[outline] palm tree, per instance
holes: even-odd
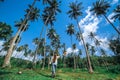
[[[94,46],[91,46],[90,52],[91,50],[91,55],[94,56],[96,51]]]
[[[80,26],[79,27],[78,17],[82,15],[81,9],[82,9],[81,5],[83,4],[81,3],[74,2],[70,3],[70,4],[69,8],[70,6],[70,10],[66,13],[70,15],[68,16],[72,19],[75,19],[77,23],[78,27],[81,37],[85,50],[88,62],[89,68],[89,72],[92,73],[93,73],[93,71],[90,60],[87,48],[84,40]]]
[[[101,41],[99,40],[95,37],[97,35],[92,32],[90,32],[89,37],[91,40],[94,40],[96,46],[99,46]]]
[[[66,48],[66,44],[64,42],[62,46],[63,48],[63,66],[65,69],[66,65],[66,60],[65,62],[66,59],[65,58],[67,53]]]
[[[56,16],[59,11],[60,13],[59,4],[61,2],[57,2],[57,0],[46,0],[47,4],[48,2],[47,8],[46,6],[43,12],[44,12],[42,15],[42,19],[44,23],[44,24],[46,27],[45,39],[44,46],[44,56],[46,52],[45,53],[46,49],[45,47],[46,43],[46,35],[48,30],[47,26],[50,24],[52,26],[53,26],[53,22],[57,19],[55,19],[55,14]],[[45,60],[45,56],[44,59]],[[45,62],[46,61],[44,61],[44,62]]]
[[[27,5],[30,7],[24,11],[26,12],[25,16],[28,16],[26,15],[30,12],[29,16],[28,17],[28,22],[29,20],[32,21],[39,20],[37,19],[41,16],[39,14],[40,10],[36,7],[32,7],[32,5]]]
[[[99,0],[97,1],[95,2],[97,3],[93,3],[93,8],[89,11],[91,11],[97,15],[95,16],[99,16],[103,15],[106,19],[112,26],[116,31],[119,35],[120,33],[120,32],[113,24],[107,17],[106,14],[108,10],[108,9],[110,6],[111,5],[107,2],[109,1]]]
[[[72,23],[68,25],[67,30],[66,29],[67,34],[71,36],[71,46],[72,44],[72,35],[75,33],[74,26]]]
[[[74,50],[76,49],[76,44],[73,44],[72,47],[73,51],[74,63],[74,69],[76,69],[76,61],[75,54]]]
[[[101,48],[100,50],[101,52],[101,56],[104,57],[106,56],[106,54],[105,50]],[[107,62],[103,59],[102,58],[103,62],[103,64],[106,66],[107,72],[108,70]]]
[[[37,46],[39,42],[38,40],[40,39],[36,38],[34,40],[33,38],[33,43]],[[35,52],[33,59],[33,63],[35,63],[35,61],[37,54]]]
[[[78,31],[76,34],[76,40],[81,41],[80,33]]]
[[[13,33],[11,26],[5,23],[1,22],[0,23],[0,40],[6,40],[10,39],[11,35],[12,37],[12,31]]]
[[[116,39],[112,39],[108,42],[110,42],[109,45],[110,49],[113,51],[116,56],[119,56],[120,54],[120,40],[119,35]]]
[[[16,49],[16,51],[20,52],[23,51],[25,56],[26,55],[28,54],[28,44],[25,44],[21,46]],[[22,55],[20,58],[22,58],[24,56]]]
[[[30,15],[34,5],[35,5],[35,4],[37,0],[34,0],[31,6],[29,11],[26,15],[23,21],[23,22],[18,30],[16,34],[12,40],[10,44],[10,46],[7,52],[7,55],[5,57],[4,62],[2,67],[10,66],[10,61],[13,50],[13,49],[15,45],[14,45],[17,38],[24,26],[26,22],[27,20],[28,22],[29,16]]]

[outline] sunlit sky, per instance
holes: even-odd
[[[67,47],[69,52],[71,46],[70,37],[70,36],[66,34],[66,28],[69,23],[73,23],[76,27],[77,26],[75,21],[70,19],[66,13],[69,9],[69,7],[68,7],[70,2],[79,1],[80,1],[84,4],[81,5],[85,8],[82,9],[83,15],[79,17],[79,23],[81,27],[83,30],[83,34],[86,42],[90,42],[92,44],[87,37],[89,32],[94,32],[98,35],[96,37],[106,43],[103,43],[105,44],[100,46],[105,47],[106,47],[107,41],[110,36],[117,33],[115,31],[112,27],[105,19],[103,16],[102,16],[98,18],[95,16],[89,11],[92,6],[93,2],[97,1],[95,0],[62,0],[62,2],[60,8],[62,12],[57,15],[57,20],[54,25],[54,27],[56,30],[56,31],[60,36],[61,43],[66,43],[66,47]],[[34,1],[32,0],[5,0],[4,2],[0,2],[0,22],[5,22],[10,25],[11,25],[14,32],[13,35],[14,36],[17,30],[14,25],[16,20],[17,21],[21,20],[19,19],[24,17],[25,12],[24,10],[28,8],[28,4],[30,4]],[[34,38],[39,37],[42,25],[43,26],[44,26],[42,21],[39,17],[39,20],[34,22],[30,22],[29,26],[30,25],[28,30],[22,34],[22,39],[18,46],[25,44],[28,44],[30,48],[34,50],[35,48],[35,46],[32,41],[33,41]],[[120,4],[120,1],[118,0],[108,0],[111,4],[111,6],[107,15],[109,17],[114,14],[112,12],[116,5]],[[37,2],[35,6],[39,8],[40,10],[40,15],[41,15],[43,8],[43,6],[41,2],[42,0],[39,2]],[[81,43],[79,43],[73,36],[73,43],[80,44],[76,46],[79,48],[80,48]],[[118,26],[118,22],[113,22],[115,26],[119,27]],[[49,44],[49,41],[48,42]]]

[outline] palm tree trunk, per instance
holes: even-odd
[[[88,53],[88,48],[87,50],[86,44],[83,37],[79,24],[77,19],[76,19],[78,27],[79,30],[81,35],[81,39],[82,39],[85,50],[88,63],[89,71],[91,73],[93,73],[93,70],[91,64],[90,57]]]
[[[15,36],[12,40],[10,44],[10,46],[7,52],[7,55],[5,57],[4,62],[2,67],[7,67],[7,66],[11,67],[10,62],[11,57],[12,55],[13,49],[15,45],[14,45],[17,38],[21,31],[24,26],[25,22],[26,22],[31,11],[31,9],[30,10],[24,20],[20,27]],[[34,0],[33,4],[32,2],[32,7],[31,8],[35,5],[36,0]]]
[[[36,48],[35,53],[33,59],[33,66],[36,66],[36,61],[35,61],[37,54],[37,52],[39,48],[40,42],[42,35],[42,34],[44,30],[44,26],[42,26],[42,29],[40,35],[39,42]]]
[[[46,49],[46,45],[45,47],[46,43],[46,37],[48,29],[48,27],[46,27],[45,37],[44,46],[44,55],[42,56],[44,56],[42,69],[44,70],[45,63],[45,59]]]
[[[114,29],[114,31],[115,29],[117,33],[120,34],[120,32],[113,24],[107,17],[104,13],[103,15],[106,19],[112,26]]]
[[[48,69],[50,69],[50,56],[48,56]]]
[[[40,41],[39,42],[37,48],[36,47],[35,54],[33,60],[33,64],[34,62],[33,67],[35,65],[36,66],[35,58],[37,54],[37,52],[39,48]],[[39,40],[42,40],[41,39],[44,28],[46,26],[44,26],[43,26],[41,31]],[[47,25],[46,24],[49,19],[49,17],[48,17],[45,22],[45,25]]]
[[[65,56],[64,54],[63,57],[63,68],[66,68]]]
[[[76,69],[76,63],[75,56],[75,52],[73,56],[74,56],[74,69]]]

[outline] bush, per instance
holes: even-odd
[[[120,65],[115,65],[117,66],[112,66],[109,68],[109,72],[113,73],[118,74],[120,73]]]

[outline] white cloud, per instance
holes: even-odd
[[[90,12],[91,7],[88,7],[87,11],[86,9],[87,16],[84,17],[86,18],[84,18],[81,20],[80,20],[79,24],[82,30],[83,30],[83,34],[85,41],[88,41],[88,39],[89,41],[88,36],[90,32],[96,33],[99,27],[98,26],[99,22],[100,24],[101,19],[99,19],[94,15]]]
[[[76,52],[77,54],[79,50],[77,48],[73,50],[72,48],[67,48],[67,54],[73,53],[72,52],[76,54]]]
[[[99,28],[98,24],[99,26],[99,24],[102,20],[102,18],[99,18],[99,19],[94,15],[90,12],[91,7],[87,7],[89,8],[86,10],[87,15],[81,20],[80,20],[79,24],[83,32],[83,36],[86,43],[88,43],[93,46],[95,46],[94,40],[91,40],[89,37],[90,32],[94,33],[98,33],[97,32]],[[109,47],[108,44],[109,43],[106,37],[108,36],[102,37],[104,36],[99,36],[102,34],[97,34],[99,35],[95,35],[95,38],[101,41],[100,46],[102,48],[106,50],[108,50]],[[80,42],[79,44],[82,45],[84,44]],[[113,15],[112,13],[111,16]]]
[[[112,3],[113,4],[119,3],[117,2],[120,0],[113,0]]]
[[[31,55],[25,56],[24,57],[24,52],[22,51],[20,52],[14,51],[12,55],[12,57],[19,58],[26,60],[32,61],[33,59],[33,57],[29,56]]]

